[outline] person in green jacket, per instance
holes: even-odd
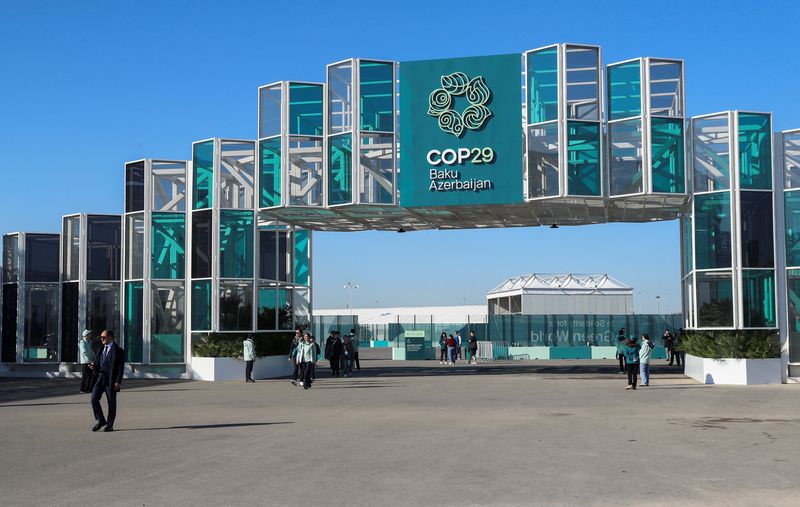
[[[619,369],[618,373],[625,373],[625,362],[623,350],[627,340],[625,336],[625,329],[621,328],[618,333],[616,347],[616,355],[619,361]]]
[[[634,336],[628,340],[623,348],[623,353],[625,357],[628,384],[625,390],[636,390],[637,376],[639,365],[639,354],[641,347]]]

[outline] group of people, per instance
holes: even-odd
[[[288,357],[289,361],[293,363],[293,373],[290,382],[294,385],[301,385],[305,389],[310,389],[315,379],[316,364],[322,352],[314,337],[309,333],[298,328],[292,341]],[[352,375],[353,367],[360,371],[360,365],[358,353],[359,341],[354,328],[342,337],[338,330],[331,330],[324,346],[324,353],[323,357],[329,361],[332,376],[337,377],[341,376],[348,377]]]
[[[440,355],[440,364],[455,365],[457,360],[461,359],[462,355],[462,338],[460,332],[456,331],[455,335],[442,332],[439,339]],[[474,331],[469,331],[468,344],[466,348],[466,352],[467,358],[465,362],[468,364],[477,364],[477,357],[478,343],[476,335]]]
[[[99,343],[93,339],[95,334],[90,330],[85,330],[78,345],[79,363],[83,365],[80,393],[91,393],[91,404],[96,423],[91,429],[94,433],[102,429],[106,432],[114,431],[117,404],[116,399],[117,394],[120,390],[124,374],[125,350],[115,343],[113,330],[103,330],[99,337]],[[104,413],[100,401],[104,393],[106,397],[108,410],[107,418]]]
[[[671,333],[669,329],[665,329],[663,336],[662,334],[663,346],[667,352],[669,364],[671,367],[674,361],[679,368],[683,362],[685,365],[685,352],[678,350],[678,346],[684,330],[681,328],[678,333]]]
[[[617,357],[619,361],[620,373],[627,373],[627,383],[626,390],[637,390],[637,372],[641,375],[641,386],[649,386],[650,382],[649,368],[653,349],[656,347],[647,334],[642,334],[642,343],[639,343],[635,336],[631,337],[626,337],[624,328],[619,330],[617,341]]]

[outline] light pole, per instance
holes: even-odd
[[[655,296],[657,305],[657,310],[656,314],[659,315],[660,315],[660,295],[657,295]]]
[[[345,283],[344,288],[348,290],[349,294],[348,305],[349,312],[352,317],[352,294],[353,290],[357,290],[359,287],[359,285],[348,281],[346,282]]]

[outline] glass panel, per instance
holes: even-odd
[[[789,270],[787,273],[787,289],[788,311],[789,333],[789,362],[800,362],[800,270]]]
[[[259,89],[259,118],[258,137],[262,138],[281,135],[281,84],[280,83],[269,87],[263,87]]]
[[[597,48],[566,46],[566,77],[567,119],[590,120],[600,120],[599,101],[599,54]]]
[[[254,249],[253,212],[246,211],[222,210],[220,214],[220,278],[253,278]]]
[[[785,188],[800,188],[800,132],[788,133],[783,134],[783,150],[784,156],[783,165],[784,163]]]
[[[352,188],[352,136],[348,134],[329,137],[329,164],[328,185],[329,189],[328,200],[329,205],[350,203],[353,199]]]
[[[607,72],[609,103],[609,120],[614,120],[641,115],[641,60],[637,60],[607,67]]]
[[[220,288],[219,327],[220,331],[252,331],[253,325],[252,319],[253,303],[253,286],[252,282],[220,282]]]
[[[289,204],[296,206],[321,206],[323,202],[323,188],[322,184],[323,172],[323,144],[321,140],[298,137],[289,137]]]
[[[125,282],[125,291],[124,338],[122,347],[126,350],[127,362],[141,363],[143,359],[143,282]]]
[[[680,219],[681,223],[683,254],[683,274],[686,274],[693,270],[692,229],[692,225],[691,214],[683,214]]]
[[[278,253],[277,258],[278,262],[277,267],[277,278],[279,281],[288,282],[290,279],[290,275],[289,271],[292,252],[291,241],[291,233],[287,231],[283,231],[278,234],[277,240],[278,242],[277,248]]]
[[[143,277],[144,236],[144,214],[130,215],[125,217],[126,225],[126,247],[125,251],[126,261],[125,277],[128,279],[139,279]]]
[[[758,114],[738,113],[738,135],[740,162],[740,187],[744,189],[772,189],[772,181],[771,124],[769,115]]]
[[[258,302],[259,306],[258,311],[258,330],[273,330],[277,329],[277,292],[275,286],[265,285],[259,285]]]
[[[279,287],[277,291],[278,301],[277,303],[278,307],[278,329],[292,329],[293,325],[292,293],[292,290],[288,288]]]
[[[694,311],[694,304],[695,298],[693,276],[687,276],[683,282],[683,295],[682,299],[683,305],[683,315],[686,320],[684,327],[694,328],[697,327]]]
[[[244,209],[253,207],[255,172],[255,162],[254,143],[250,142],[221,141],[220,173],[220,208],[231,208]]]
[[[211,277],[211,261],[212,239],[211,229],[212,219],[212,210],[206,210],[192,213],[192,261],[191,274],[192,278],[204,278]]]
[[[281,137],[270,138],[259,142],[259,157],[260,177],[259,181],[260,193],[260,207],[271,207],[280,206],[281,202]]]
[[[201,330],[210,330],[212,327],[211,321],[212,309],[212,291],[211,280],[198,280],[192,282],[191,321],[192,330],[200,331]]]
[[[742,254],[742,267],[761,268],[774,267],[774,248],[772,216],[773,216],[772,196],[771,192],[740,191],[740,203],[741,242]]]
[[[24,350],[23,354],[25,362],[40,361],[58,361],[57,345],[58,321],[58,299],[59,285],[52,283],[47,284],[25,284],[23,290],[25,298]]]
[[[651,142],[652,178],[653,192],[676,193],[685,193],[684,150],[683,119],[651,118]]]
[[[639,193],[643,192],[642,149],[642,129],[641,120],[637,119],[607,125],[610,149],[609,169],[610,173],[611,195],[622,195]]]
[[[267,230],[265,231],[259,231],[259,277],[262,279],[273,280],[277,280],[277,236],[284,233],[276,231]]]
[[[289,88],[289,135],[303,135],[320,136],[324,134],[323,129],[323,86],[319,84],[312,84],[290,83]]]
[[[17,329],[18,287],[16,283],[7,284],[2,284],[2,350],[0,355],[3,362],[16,363]]]
[[[299,327],[308,328],[310,325],[310,320],[311,316],[310,312],[309,289],[295,289],[292,298],[294,318],[294,323],[293,328]]]
[[[87,220],[87,280],[120,280],[121,229],[121,220],[119,216],[98,216],[88,215]]]
[[[567,194],[574,195],[601,196],[600,177],[600,123],[569,121],[567,125],[567,169],[568,173]]]
[[[98,336],[104,330],[111,330],[117,337],[120,336],[120,288],[118,284],[114,283],[88,283],[86,289],[87,293],[86,308],[86,328],[95,332]],[[79,334],[76,334],[77,339],[80,339]],[[75,324],[77,328],[77,319]]]
[[[60,235],[54,234],[27,234],[25,237],[25,260],[26,282],[59,282],[59,261]]]
[[[347,131],[352,130],[352,102],[353,98],[352,81],[352,60],[347,61],[333,66],[328,67],[327,75],[328,93],[328,109],[329,129],[328,134],[334,134]]]
[[[649,72],[650,88],[650,115],[655,115],[675,117],[684,117],[681,78],[681,61],[650,60]]]
[[[785,205],[786,262],[786,266],[791,267],[796,266],[800,266],[800,191],[789,191],[784,193]]]
[[[742,273],[742,287],[743,309],[742,324],[743,328],[756,327],[767,327],[772,328],[776,327],[776,320],[774,274],[774,270],[752,270],[744,269]]]
[[[72,217],[66,217],[63,219],[62,232],[62,267],[64,280],[74,281],[79,279],[80,253],[80,217],[76,216]]]
[[[528,118],[528,123],[532,124],[554,120],[558,119],[558,66],[557,47],[552,47],[529,53],[527,58],[528,94],[528,103],[529,107]]]
[[[696,195],[694,206],[695,228],[695,246],[696,250],[695,257],[696,269],[710,269],[731,267],[731,235],[730,196],[729,192]]]
[[[360,98],[360,112],[361,120],[359,129],[363,131],[373,131],[390,132],[394,131],[394,114],[393,110],[394,98],[394,64],[383,62],[359,61]]]
[[[152,212],[151,279],[181,279],[185,277],[185,238],[186,234],[185,215],[172,213]]]
[[[126,164],[125,169],[125,213],[140,211],[144,211],[144,186],[145,174],[144,161]]]
[[[166,162],[152,161],[153,184],[152,205],[154,211],[164,211],[181,212],[185,210],[186,179],[186,163],[182,162]]]
[[[310,271],[309,267],[310,257],[310,234],[308,230],[296,229],[294,232],[295,245],[294,250],[294,267],[295,283],[301,285],[309,285],[309,277]]]
[[[527,188],[528,198],[554,196],[559,194],[559,172],[558,127],[557,121],[549,124],[532,127],[528,127],[528,175]]]
[[[392,204],[394,200],[394,184],[393,180],[394,170],[394,137],[389,135],[363,134],[361,138],[361,147],[359,161],[362,174],[362,185],[360,199],[360,203],[377,204]]]
[[[18,281],[18,274],[19,258],[18,254],[19,240],[19,236],[16,234],[3,235],[3,283],[16,282]]]
[[[694,192],[699,192],[730,189],[730,148],[729,144],[730,138],[730,131],[727,115],[692,120],[693,140]]]
[[[184,361],[183,345],[185,304],[184,295],[184,284],[180,282],[163,282],[152,284],[152,310],[150,350],[150,363],[179,363]]]
[[[733,293],[731,275],[730,271],[721,272],[697,272],[697,289],[698,327],[702,328],[709,327],[731,327],[733,323]]]
[[[76,362],[78,359],[78,343],[81,331],[79,328],[79,282],[61,283],[61,362]]]
[[[211,140],[200,143],[193,144],[193,194],[192,205],[194,209],[211,208],[213,200],[213,195],[212,191],[213,177],[214,141]]]

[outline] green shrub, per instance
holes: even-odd
[[[192,349],[194,357],[226,357],[243,358],[243,341],[248,333],[208,333],[199,335],[192,335]],[[257,357],[262,357],[278,355],[288,355],[294,332],[268,332],[252,333]]]
[[[719,359],[723,358],[752,359],[779,358],[781,354],[781,346],[777,332],[766,330],[721,330],[717,331],[688,331],[683,334],[676,348],[680,351],[699,357]]]

